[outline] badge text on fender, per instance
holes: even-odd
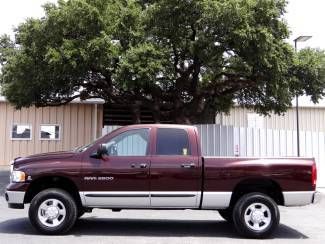
[[[84,179],[86,181],[113,181],[114,179],[114,177],[110,176],[102,176],[98,177],[94,176],[85,176]]]

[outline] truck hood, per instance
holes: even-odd
[[[52,160],[70,158],[68,157],[72,157],[77,154],[75,153],[77,152],[69,151],[62,151],[60,152],[55,152],[39,154],[32,155],[24,157],[19,157],[14,160],[15,165],[19,165],[27,163],[35,162]]]

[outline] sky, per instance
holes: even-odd
[[[302,48],[307,46],[315,48],[320,48],[325,49],[325,30],[323,26],[325,25],[325,0],[288,0],[287,12],[285,18],[289,25],[291,36],[289,42],[293,44],[293,39],[301,35],[311,35],[312,39],[308,40],[307,42],[298,44],[298,48]],[[44,14],[43,10],[41,6],[47,2],[56,2],[56,0],[0,0],[0,35],[5,33],[13,36],[13,28],[15,27],[29,17],[42,17]]]
[[[287,13],[285,17],[289,25],[291,33],[290,41],[293,43],[293,39],[301,35],[311,35],[312,38],[304,43],[299,43],[297,48],[302,48],[307,46],[317,48],[325,49],[325,27],[324,29],[325,21],[325,0],[288,0]]]

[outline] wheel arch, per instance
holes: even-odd
[[[46,189],[51,188],[56,188],[64,190],[68,192],[73,197],[76,202],[78,207],[82,205],[78,189],[76,184],[70,179],[66,177],[62,176],[45,176],[38,178],[31,182],[30,185],[27,190],[24,199],[24,203],[30,203],[35,196],[40,192]]]
[[[230,206],[234,206],[240,197],[246,194],[253,192],[259,192],[265,194],[270,197],[279,205],[283,206],[284,204],[284,199],[281,186],[275,181],[271,179],[267,178],[249,178],[251,179],[246,179],[239,182],[238,182],[234,188],[231,198],[230,202]]]

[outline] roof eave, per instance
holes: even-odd
[[[82,100],[78,98],[70,102],[70,103],[75,104],[105,104],[105,100],[97,98],[88,99],[86,100]],[[8,102],[8,101],[4,96],[0,96],[0,102]]]

